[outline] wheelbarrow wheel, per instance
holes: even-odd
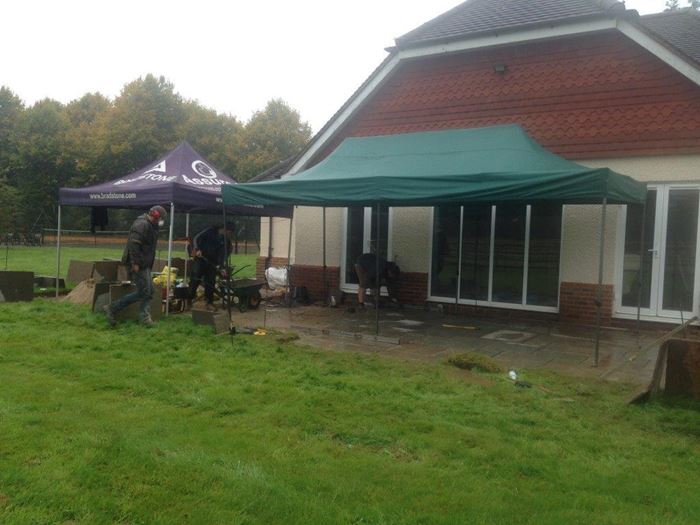
[[[253,310],[257,309],[260,305],[262,300],[260,292],[256,289],[248,298],[248,307]]]
[[[249,308],[249,297],[247,296],[239,296],[238,306],[239,310],[241,313],[245,313]]]

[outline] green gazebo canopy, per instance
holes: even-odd
[[[461,129],[345,139],[336,150],[320,163],[304,171],[275,181],[223,186],[223,199],[226,205],[247,205],[366,206],[377,204],[388,206],[425,206],[442,205],[555,202],[565,204],[600,204],[605,197],[610,204],[643,203],[646,197],[646,186],[630,177],[618,174],[607,168],[589,168],[562,158],[542,148],[518,125],[506,125],[483,128]]]

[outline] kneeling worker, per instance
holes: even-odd
[[[383,284],[387,287],[389,297],[392,302],[397,302],[398,288],[400,273],[400,268],[393,262],[387,261],[381,257],[379,259],[379,281],[376,276],[377,266],[377,256],[373,253],[364,253],[356,260],[354,268],[358,278],[359,283],[358,288],[358,307],[363,308],[364,306],[367,288],[375,289]]]
[[[194,258],[192,269],[192,273],[189,290],[189,298],[190,304],[196,298],[197,290],[203,283],[207,310],[214,311],[214,296],[217,268],[223,266],[231,250],[231,239],[222,225],[208,227],[195,235],[192,242],[192,254]]]
[[[155,259],[159,228],[164,225],[167,215],[165,209],[161,206],[153,206],[148,213],[140,215],[134,222],[130,229],[125,250],[122,259],[122,263],[127,266],[130,273],[130,280],[136,285],[136,290],[103,307],[109,323],[113,328],[116,324],[115,314],[135,302],[140,301],[140,310],[139,319],[142,324],[152,327],[153,323],[150,313],[150,305],[153,295],[153,285],[151,277],[151,272]]]

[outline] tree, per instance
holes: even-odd
[[[690,8],[696,10],[700,10],[700,0],[689,0],[689,4]]]
[[[254,114],[246,125],[242,133],[241,158],[238,165],[237,178],[241,181],[245,181],[280,162],[298,153],[309,140],[311,136],[311,129],[307,122],[302,122],[299,113],[290,107],[282,99],[274,99],[268,102],[265,109]]]
[[[8,88],[3,85],[0,89],[0,180],[8,184],[10,179],[17,152],[17,136],[20,118],[24,107],[22,101]]]
[[[13,174],[19,194],[20,212],[19,217],[25,229],[31,228],[42,217],[41,224],[54,224],[58,189],[74,176],[75,170],[75,163],[68,154],[67,134],[70,128],[70,122],[62,105],[54,100],[46,99],[37,103],[23,112],[19,124],[17,148],[17,163]]]
[[[181,138],[182,123],[185,118],[184,104],[180,95],[174,92],[173,85],[163,77],[157,78],[150,74],[126,85],[115,100],[112,108],[99,119],[97,140],[100,150],[97,157],[100,168],[99,180],[107,180],[133,171],[152,161],[165,152],[176,145]]]
[[[74,160],[76,169],[75,180],[70,181],[70,185],[84,185],[98,182],[101,169],[99,162],[100,158],[100,152],[104,150],[100,141],[99,127],[112,107],[111,101],[99,93],[89,93],[71,102],[66,106],[65,111],[70,124],[67,140],[68,155]]]
[[[679,4],[679,0],[666,0],[666,4],[665,2],[666,7],[665,11],[675,11],[679,9],[680,8]]]
[[[190,101],[185,104],[186,118],[179,136],[188,141],[197,151],[225,173],[233,177],[236,172],[243,126],[236,118],[230,115],[219,114],[215,111],[204,107],[194,101]]]

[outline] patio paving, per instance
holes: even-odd
[[[375,338],[375,314],[373,309],[351,313],[345,308],[330,308],[317,306],[287,307],[264,305],[258,310],[242,314],[234,312],[234,323],[238,326],[262,327],[295,332],[306,342],[315,346],[335,351],[363,352],[414,360],[443,361],[450,355],[470,351],[491,357],[509,369],[545,368],[576,376],[598,378],[637,384],[647,383],[653,374],[658,348],[646,348],[664,332],[648,330],[640,333],[614,328],[604,328],[601,333],[599,365],[594,367],[594,327],[553,322],[526,322],[521,320],[505,321],[482,317],[447,314],[438,311],[406,308],[399,310],[380,310],[380,337]]]

